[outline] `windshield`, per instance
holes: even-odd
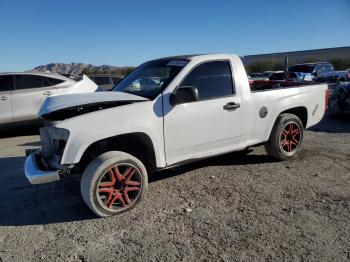
[[[315,65],[294,65],[296,66],[291,66],[288,71],[293,72],[311,73],[313,72]]]
[[[116,85],[112,90],[122,92],[129,93],[151,99],[154,99],[161,91],[165,89],[168,84],[172,81],[181,70],[188,62],[187,60],[173,60],[164,59],[160,60],[157,60],[144,63],[129,74]]]

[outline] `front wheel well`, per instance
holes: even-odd
[[[304,128],[306,128],[308,119],[308,115],[307,108],[303,107],[296,107],[284,111],[280,113],[280,115],[285,113],[289,113],[295,115],[300,119],[302,123]]]
[[[82,173],[90,162],[100,155],[107,152],[112,151],[120,151],[125,152],[139,159],[145,166],[148,172],[152,172],[156,167],[156,161],[153,143],[149,136],[143,133],[130,133],[107,138],[97,141],[92,144],[86,149],[81,158],[79,162],[74,168],[71,173]]]

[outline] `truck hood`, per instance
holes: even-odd
[[[131,94],[126,93],[122,92],[113,91],[109,92],[99,92],[89,93],[73,94],[54,96],[48,97],[45,101],[40,110],[38,114],[39,117],[46,118],[53,120],[61,120],[83,114],[103,109],[119,106],[136,102],[148,101],[149,99]]]

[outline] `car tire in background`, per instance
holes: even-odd
[[[287,113],[282,113],[277,119],[274,125],[270,135],[269,140],[265,144],[265,148],[268,154],[274,158],[278,160],[288,160],[296,156],[299,151],[300,151],[303,140],[303,134],[304,128],[302,123],[300,119],[296,115]]]
[[[99,217],[105,217],[115,215],[124,212],[133,208],[144,198],[148,184],[148,177],[146,168],[141,161],[128,153],[117,151],[110,151],[99,156],[89,164],[83,174],[81,181],[81,193],[85,202],[92,211]]]

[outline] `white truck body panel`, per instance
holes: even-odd
[[[55,124],[56,127],[69,130],[70,134],[60,164],[74,164],[79,162],[84,152],[92,143],[106,138],[124,134],[141,132],[149,136],[154,146],[157,167],[161,168],[191,159],[200,158],[241,149],[267,141],[275,121],[280,113],[294,107],[305,107],[308,113],[307,128],[319,122],[324,115],[325,107],[325,92],[328,86],[323,84],[318,85],[284,88],[266,91],[254,92],[250,91],[247,75],[239,57],[234,55],[201,55],[192,57],[190,61],[159,96],[152,101],[148,101],[110,108],[71,118]],[[197,65],[204,62],[216,60],[229,60],[231,64],[233,77],[236,89],[236,95],[227,97],[172,106],[171,106],[168,99],[170,95],[181,82],[184,77]],[[237,110],[228,112],[221,109],[228,102],[240,103],[241,107]],[[269,112],[266,118],[259,117],[259,111],[264,105]]]
[[[154,101],[148,101],[126,105],[119,107],[111,108],[68,119],[57,123],[56,127],[68,129],[70,133],[66,146],[67,150],[64,151],[61,162],[63,164],[67,164],[78,163],[85,150],[94,142],[107,138],[123,134],[138,133],[143,133],[149,136],[154,146],[157,164],[159,166],[165,166],[164,144],[163,133],[162,105],[159,99]]]
[[[276,119],[281,112],[297,107],[306,107],[308,112],[308,120],[307,127],[314,125],[323,118],[325,107],[325,92],[328,87],[324,84],[300,87],[279,89],[251,93],[246,72],[240,58],[233,55],[204,55],[194,57],[173,82],[164,92],[164,97],[169,96],[193,67],[203,62],[229,59],[232,67],[233,79],[235,80],[236,92],[234,96],[179,105],[172,108],[168,99],[164,99],[164,125],[166,158],[168,165],[194,158],[199,158],[231,151],[238,150],[267,141]],[[228,112],[221,109],[227,102],[234,102],[242,104],[238,110]],[[266,106],[270,113],[264,118],[259,117],[259,111],[262,106]],[[209,126],[207,121],[211,121]]]
[[[291,108],[306,107],[308,114],[308,119],[306,128],[316,124],[323,118],[325,107],[325,92],[327,89],[327,85],[323,85],[304,86],[292,88],[286,88],[252,93],[250,106],[253,110],[252,114],[249,118],[251,122],[249,126],[246,130],[247,132],[247,137],[242,139],[243,145],[248,146],[267,141],[268,139],[274,124],[279,114]],[[259,117],[259,111],[262,106],[265,106],[271,113],[264,118]],[[323,93],[318,91],[323,90]]]
[[[165,142],[166,164],[171,165],[183,161],[215,155],[226,152],[232,151],[239,148],[242,129],[243,106],[234,111],[230,112],[223,110],[223,106],[229,102],[234,102],[241,103],[241,97],[240,88],[236,88],[236,94],[232,96],[178,105],[174,107],[170,105],[169,99],[164,99],[164,124]],[[204,55],[194,57],[167,88],[164,92],[164,97],[170,96],[185,77],[194,67],[204,62],[220,60],[229,60],[233,69],[236,62],[234,56],[220,55]],[[245,73],[245,77],[248,83],[247,75]],[[236,76],[234,70],[232,75]]]

